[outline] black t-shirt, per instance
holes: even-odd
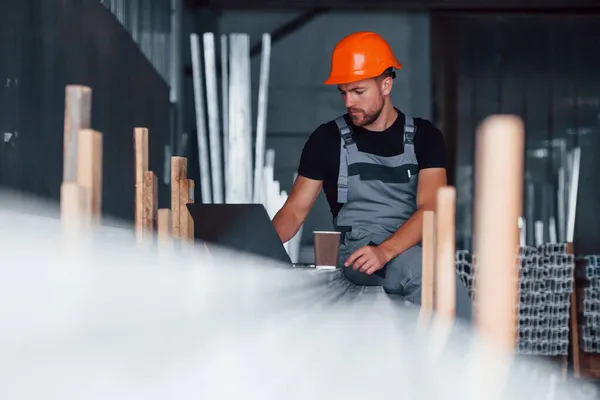
[[[303,149],[298,169],[298,174],[310,179],[323,181],[323,190],[325,194],[334,219],[342,206],[337,200],[337,183],[339,171],[340,153],[340,133],[334,120],[319,126],[310,136]],[[398,118],[389,128],[381,132],[370,131],[352,124],[346,114],[346,120],[353,129],[355,142],[360,151],[386,157],[395,156],[404,152],[403,136],[405,119],[405,115],[398,111]],[[443,135],[430,121],[419,118],[414,118],[417,133],[414,138],[414,144],[419,170],[430,168],[446,168],[445,147]]]

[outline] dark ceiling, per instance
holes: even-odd
[[[470,0],[380,0],[376,1],[362,0],[187,0],[188,8],[194,8],[205,7],[215,9],[263,9],[286,10],[292,9],[303,10],[319,8],[358,10],[362,9],[381,10],[405,10],[409,11],[430,10],[472,10],[483,11],[487,10],[542,11],[583,11],[600,10],[600,0]]]

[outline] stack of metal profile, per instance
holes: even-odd
[[[202,203],[246,204],[251,203],[263,204],[272,219],[288,198],[288,194],[279,181],[275,179],[275,150],[266,148],[268,97],[271,51],[271,36],[267,33],[263,34],[259,78],[255,130],[252,125],[252,89],[249,33],[222,34],[220,38],[220,57],[217,56],[217,38],[214,33],[206,32],[200,36],[194,33],[190,35],[197,136],[201,194]],[[295,236],[283,245],[293,262],[298,262],[303,228],[302,226]],[[222,95],[219,103],[219,82]],[[291,183],[297,178],[289,176]],[[221,73],[216,72],[219,63]]]
[[[585,257],[585,270],[586,287],[584,288],[583,307],[583,327],[581,336],[583,344],[583,348],[586,353],[600,353],[600,255],[594,255]]]
[[[569,332],[570,298],[572,290],[574,263],[574,256],[568,253],[566,244],[555,244],[550,243],[535,247],[529,246],[520,247],[518,257],[520,271],[519,277],[518,332],[518,353],[528,355],[536,355],[555,356],[568,354]],[[458,273],[472,298],[476,298],[476,284],[475,273],[476,257],[468,251],[461,250],[456,253],[456,265]]]

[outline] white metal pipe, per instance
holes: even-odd
[[[262,171],[263,175],[262,182],[261,198],[260,203],[264,205],[266,209],[268,207],[268,203],[270,188],[274,179],[274,175],[273,168],[269,166],[265,166]]]
[[[221,37],[221,80],[222,102],[222,121],[223,137],[223,153],[224,177],[228,176],[229,134],[229,118],[228,114],[229,106],[229,63],[228,40],[228,36],[224,33]],[[227,182],[225,179],[223,190],[225,194],[227,191]]]
[[[565,215],[566,211],[565,200],[565,171],[564,167],[560,167],[558,171],[558,181],[557,202],[558,224],[558,237],[561,243],[565,243],[566,234],[566,230]]]
[[[279,209],[279,199],[281,191],[280,188],[280,183],[277,181],[270,182],[267,200],[267,206],[269,215],[272,220]]]
[[[544,242],[544,225],[543,221],[535,221],[535,227],[534,225],[535,231],[535,245],[537,246],[541,246]]]
[[[170,81],[171,85],[170,92],[170,99],[171,103],[179,103],[182,83],[181,58],[181,49],[183,10],[182,0],[171,0],[171,35],[170,58]],[[137,33],[140,31],[138,19],[138,8],[131,11],[134,17],[132,28],[134,32],[134,39],[141,40]],[[137,7],[141,0],[133,0],[133,2]]]
[[[281,191],[277,199],[277,203],[275,208],[274,213],[277,213],[278,210],[282,208],[288,196],[286,191]],[[294,244],[292,240],[289,241],[285,243],[284,242],[284,247],[290,258],[291,262],[297,262],[293,259],[295,259],[294,252],[293,248]]]
[[[204,112],[204,97],[201,71],[199,38],[197,34],[191,34],[190,38],[192,59],[194,95],[195,103],[196,123],[198,142],[201,196],[203,203],[211,203],[211,192],[209,168],[206,124]]]
[[[216,67],[216,53],[214,35],[213,33],[204,33],[203,37],[205,68],[206,88],[208,119],[211,171],[213,196],[213,202],[219,204],[223,202],[222,175],[221,150],[220,130]]]
[[[572,169],[571,167],[572,174],[570,180],[568,208],[567,227],[567,233],[566,240],[571,243],[574,241],[574,235],[576,211],[576,204],[577,200],[580,165],[581,149],[578,147],[573,149],[572,160]]]
[[[548,228],[549,242],[552,243],[557,243],[557,231],[556,222],[554,217],[550,217],[549,220]]]
[[[264,165],[264,159],[266,140],[266,130],[269,78],[270,68],[271,38],[269,34],[263,34],[262,39],[262,49],[259,86],[257,120],[256,137],[255,152],[254,176],[253,195],[253,201],[257,204],[260,200],[260,191],[262,187],[261,183],[262,173],[262,169]]]
[[[271,189],[271,197],[273,201],[271,205],[272,218],[273,218],[279,209],[279,198],[281,190],[280,182],[276,180],[272,182]]]
[[[526,245],[527,241],[526,240],[526,224],[523,217],[521,215],[518,219],[519,235],[519,243],[521,247],[527,246]]]
[[[267,149],[265,155],[265,166],[269,166],[272,168],[274,168],[275,160],[275,150],[273,149]]]
[[[229,36],[229,75],[228,79],[229,87],[228,86],[229,93],[228,98],[229,102],[228,109],[228,117],[229,121],[228,128],[229,132],[228,137],[227,173],[226,200],[227,203],[240,203],[240,193],[241,185],[239,171],[239,164],[233,162],[234,159],[240,160],[242,156],[239,152],[239,145],[234,145],[241,140],[240,133],[235,113],[237,113],[239,97],[236,92],[236,86],[238,83],[239,70],[237,52],[237,36],[233,34]]]
[[[252,141],[250,83],[249,36],[245,34],[231,34],[230,43],[229,111],[229,129],[228,182],[233,187],[228,187],[227,201],[239,203],[250,203],[252,199]]]
[[[294,237],[289,241],[291,242],[290,247],[290,255],[291,261],[295,263],[299,262],[299,257],[302,238],[303,230],[303,225],[301,225],[298,231]],[[293,178],[293,184],[298,177],[298,173],[294,173]],[[286,198],[287,201],[287,195]],[[283,203],[282,206],[283,208]]]
[[[240,47],[239,51],[241,63],[242,84],[241,87],[242,112],[240,116],[242,124],[242,130],[245,144],[243,162],[245,174],[244,197],[244,202],[248,203],[252,203],[253,187],[253,143],[252,114],[251,84],[250,45],[250,39],[248,34],[241,34],[239,43]]]

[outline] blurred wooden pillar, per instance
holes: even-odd
[[[435,218],[436,216],[435,231],[435,288],[434,307],[439,317],[444,319],[449,323],[454,321],[456,312],[456,282],[455,249],[455,224],[456,192],[455,188],[450,186],[439,188],[437,192]]]
[[[142,228],[142,241],[151,243],[153,241],[158,208],[158,180],[156,175],[151,171],[145,171],[143,175],[143,205]]]
[[[102,202],[102,134],[92,129],[85,129],[78,132],[78,155],[77,178],[77,183],[88,191],[89,203],[86,207],[91,215],[93,223],[100,223]]]
[[[189,195],[188,190],[189,184],[187,178],[187,159],[184,157],[175,157],[177,156],[171,158],[171,206],[172,226],[171,226],[173,238],[178,239],[186,237],[189,227],[186,219],[183,227],[181,223],[182,217],[181,219],[182,204],[184,208]]]
[[[61,188],[61,217],[63,225],[68,232],[77,235],[92,227],[92,224],[99,224],[101,216],[102,181],[102,133],[89,129],[83,129],[73,134],[77,137],[71,137],[72,143],[77,143],[74,160],[69,154],[69,175],[74,175],[75,181],[63,181]]]
[[[422,289],[421,310],[422,314],[427,315],[431,314],[434,310],[435,257],[435,213],[432,211],[425,211],[423,215],[422,254]]]
[[[159,209],[157,212],[157,243],[160,250],[170,250],[172,243],[172,211],[169,209]]]
[[[64,129],[63,138],[63,182],[75,182],[77,179],[76,156],[78,147],[78,134],[83,129],[89,129],[91,126],[92,91],[90,87],[78,85],[68,85],[65,89]]]
[[[90,128],[91,114],[92,91],[89,87],[78,85],[68,85],[65,89],[63,147],[63,178],[61,186],[60,202],[61,216],[64,227],[71,233],[77,234],[82,227],[89,226],[89,218],[91,214],[92,179],[88,179],[93,172],[93,166],[87,165],[89,174],[82,173],[79,177],[80,161],[82,154],[90,150],[87,146],[79,148],[79,137],[82,130]],[[89,185],[85,187],[80,184],[79,179],[83,179]]]
[[[185,214],[187,218],[188,222],[188,239],[193,243],[195,235],[194,226],[194,221],[186,207],[186,212]],[[195,181],[191,179],[188,179],[188,203],[195,204]]]
[[[134,163],[135,185],[135,236],[138,243],[143,240],[144,232],[144,174],[148,171],[149,165],[149,146],[148,129],[144,128],[134,128]]]

